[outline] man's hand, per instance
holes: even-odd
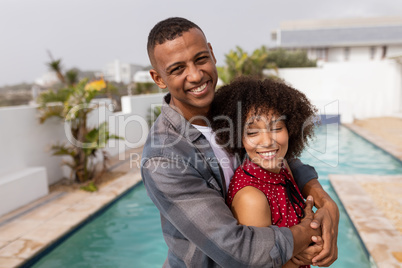
[[[307,183],[303,190],[303,195],[312,195],[314,198],[315,204],[318,209],[314,215],[314,218],[310,225],[312,229],[317,229],[321,227],[322,232],[323,246],[323,250],[316,256],[312,260],[313,265],[328,267],[337,259],[338,252],[337,245],[337,241],[339,218],[339,211],[336,204],[323,189],[317,180],[314,179]]]
[[[313,244],[303,251],[297,255],[292,258],[291,261],[299,266],[306,265],[311,265],[313,257],[317,256],[322,250],[323,248],[323,241],[321,237],[319,236],[313,236],[312,239]]]
[[[337,245],[337,241],[339,218],[339,211],[337,206],[334,201],[326,203],[321,207],[317,210],[314,216],[314,220],[311,222],[310,226],[315,229],[321,226],[322,232],[322,237],[324,242],[323,249],[320,254],[312,259],[313,265],[318,266],[322,266],[327,267],[331,265],[337,258],[338,252]]]
[[[308,248],[309,245],[313,236],[321,236],[321,228],[311,228],[311,224],[314,218],[314,213],[312,210],[314,203],[313,197],[308,195],[306,202],[306,206],[304,210],[305,212],[305,216],[299,224],[290,227],[293,237],[294,242],[294,246],[293,255],[297,255],[301,252]]]

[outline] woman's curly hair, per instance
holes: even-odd
[[[244,128],[248,115],[252,112],[255,116],[262,115],[268,115],[271,110],[278,116],[285,116],[285,122],[289,135],[288,150],[284,158],[289,160],[299,156],[302,152],[309,139],[314,136],[314,122],[317,110],[310,102],[304,94],[281,81],[270,79],[266,79],[262,81],[251,77],[239,77],[228,85],[223,86],[217,91],[210,110],[211,127],[216,134],[217,143],[224,146],[227,151],[232,155],[239,156],[242,161],[246,154],[245,150],[242,144],[242,138],[244,134]]]

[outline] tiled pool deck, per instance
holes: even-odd
[[[355,174],[351,175],[329,175],[331,183],[347,212],[366,247],[378,268],[402,267],[402,174],[393,176],[364,175]],[[357,125],[351,124],[346,125],[348,128],[387,152],[402,162],[402,150],[383,138]],[[394,134],[399,136],[402,132],[402,128]]]
[[[125,161],[119,161],[116,156],[112,164],[114,171],[127,172],[126,174],[104,186],[97,193],[89,193],[81,190],[69,191],[53,191],[47,196],[33,203],[0,217],[0,268],[18,267],[31,258],[45,249],[59,238],[70,231],[117,197],[139,182],[141,178],[137,165],[130,166],[129,153],[140,153],[140,149],[125,153]],[[330,180],[367,248],[379,268],[402,267],[402,174],[398,176],[341,175],[331,175]],[[348,127],[385,150],[402,160],[402,152],[387,142],[360,127],[350,124]]]

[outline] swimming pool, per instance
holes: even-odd
[[[144,187],[140,184],[98,216],[78,230],[50,252],[39,260],[33,267],[144,267],[161,267],[166,257],[167,248],[162,236],[158,211],[147,196]],[[345,211],[341,205],[328,180],[328,174],[402,174],[402,166],[400,162],[384,152],[343,127],[327,125],[320,128],[317,132],[317,139],[301,157],[304,162],[314,166],[320,175],[320,181],[324,188],[338,204],[340,208],[340,218],[338,244],[339,252],[339,259],[330,267],[371,267],[366,252]]]

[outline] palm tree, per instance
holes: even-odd
[[[50,51],[48,49],[48,54],[51,60],[48,64],[47,62],[47,64],[50,70],[56,72],[56,74],[58,78],[62,84],[65,84],[65,78],[63,74],[62,73],[61,59],[59,59],[55,60],[52,55]]]
[[[225,83],[228,83],[235,78],[242,75],[251,75],[256,77],[260,79],[264,78],[263,70],[268,68],[277,70],[275,63],[269,61],[269,54],[268,49],[264,46],[258,49],[254,50],[250,56],[241,48],[237,46],[236,50],[232,50],[227,54],[225,56],[225,60],[226,66],[218,68],[219,76]]]
[[[248,59],[249,57],[247,53],[241,47],[237,46],[235,50],[230,50],[228,54],[225,55],[225,62],[227,66],[228,76],[229,76],[229,80],[231,80],[241,75],[248,74]]]
[[[68,144],[59,144],[52,146],[53,155],[66,155],[71,157],[71,161],[62,163],[71,168],[75,181],[80,182],[86,182],[94,178],[96,168],[95,161],[97,151],[101,151],[105,162],[107,158],[106,152],[103,149],[106,145],[109,139],[120,139],[122,138],[109,133],[107,122],[101,124],[97,127],[89,128],[87,125],[87,117],[90,112],[97,108],[97,105],[91,103],[91,100],[103,90],[107,89],[107,83],[102,79],[88,83],[88,79],[84,79],[73,86],[63,89],[56,93],[52,91],[42,93],[39,99],[39,105],[40,119],[41,123],[52,117],[64,118],[69,124],[72,137],[75,141]]]
[[[78,80],[78,73],[77,69],[72,69],[68,70],[65,74],[65,77],[67,81],[67,83],[69,86],[73,86],[77,84]]]

